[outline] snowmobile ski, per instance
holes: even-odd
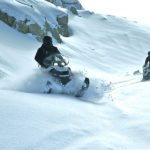
[[[78,97],[82,97],[87,89],[88,89],[90,82],[89,78],[85,78],[84,82],[81,88],[75,96]]]

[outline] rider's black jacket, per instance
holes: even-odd
[[[149,68],[150,66],[150,56],[146,56],[148,57],[146,58],[144,66],[147,66],[148,62],[149,64]]]
[[[45,67],[43,63],[43,60],[48,56],[52,55],[56,53],[60,53],[58,49],[56,49],[58,48],[54,46],[49,44],[47,44],[49,45],[43,44],[42,45],[37,51],[36,55],[35,56],[35,60],[43,67]]]

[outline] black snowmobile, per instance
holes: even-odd
[[[147,66],[144,66],[143,69],[143,80],[149,80],[150,78],[150,68],[147,64]]]
[[[47,69],[48,67],[48,71],[55,81],[59,83],[60,85],[65,87],[73,78],[74,75],[73,74],[71,71],[70,67],[68,66],[69,62],[69,60],[67,58],[60,54],[55,54],[51,56],[49,56],[46,58],[45,58],[43,62],[46,67]],[[80,88],[75,94],[76,97],[80,97],[84,95],[85,91],[88,89],[89,85],[89,78],[84,78],[84,80]],[[47,86],[47,90],[46,93],[51,93],[53,90],[52,82],[51,81],[47,81],[46,86]]]

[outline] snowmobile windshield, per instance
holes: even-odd
[[[49,56],[45,58],[43,62],[46,67],[56,66],[63,67],[67,65],[68,65],[69,61],[66,57],[60,54],[56,54]]]
[[[60,54],[56,54],[54,55],[53,66],[58,66],[63,67],[67,65],[68,65],[69,62],[67,58],[64,56]]]

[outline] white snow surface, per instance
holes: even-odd
[[[68,95],[55,93],[51,94],[46,94],[42,93],[45,81],[48,77],[38,66],[34,59],[35,54],[41,43],[37,42],[31,34],[24,35],[11,28],[0,21],[0,150],[150,150],[150,141],[150,94],[149,90],[150,86],[150,82],[141,82],[142,74],[137,75],[133,75],[133,72],[141,69],[150,46],[150,27],[144,26],[127,20],[123,18],[117,18],[113,16],[107,16],[92,14],[87,11],[80,11],[78,16],[70,16],[69,21],[69,25],[72,35],[72,37],[63,38],[63,44],[55,44],[65,56],[69,58],[72,71],[79,75],[84,75],[90,78],[90,86],[86,94],[81,98],[77,98]]]

